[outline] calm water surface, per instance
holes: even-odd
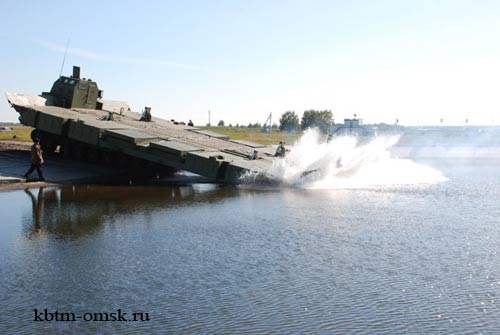
[[[426,333],[472,334],[500,332],[500,165],[448,165],[439,167],[450,180],[436,185],[348,190],[313,190],[289,189],[255,190],[207,185],[149,187],[85,186],[21,190],[0,193],[1,232],[0,237],[0,334],[40,333],[61,334],[197,333],[252,334],[258,333],[369,334]],[[34,308],[82,315],[88,312],[148,312],[150,319],[146,322],[34,322]]]

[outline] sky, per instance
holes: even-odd
[[[104,92],[104,99],[127,101],[132,110],[140,112],[144,106],[151,106],[153,116],[205,125],[210,111],[212,125],[223,119],[226,124],[264,123],[271,112],[273,123],[278,123],[280,115],[287,111],[294,111],[301,117],[304,110],[332,110],[336,123],[355,114],[366,123],[394,123],[397,118],[400,125],[464,125],[467,118],[470,124],[500,124],[500,1],[421,0],[275,1],[207,1],[15,1],[1,0],[0,5],[0,91],[37,94],[49,90],[60,73],[67,44],[63,73],[70,76],[73,64],[81,67],[81,76],[95,80]],[[3,96],[0,100],[0,122],[15,122],[18,116]]]

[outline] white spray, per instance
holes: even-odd
[[[440,172],[428,166],[416,163],[410,160],[404,159],[392,158],[389,149],[399,141],[399,136],[379,136],[365,144],[359,144],[356,137],[343,136],[334,138],[328,143],[322,141],[319,133],[315,130],[308,130],[290,149],[285,158],[276,160],[267,174],[285,184],[312,189],[337,189],[362,188],[380,186],[419,184],[431,184],[447,180]]]

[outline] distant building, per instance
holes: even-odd
[[[343,124],[333,124],[329,132],[334,135],[353,135],[357,136],[369,134],[366,128],[362,126],[362,120],[357,118],[350,119],[345,119]]]

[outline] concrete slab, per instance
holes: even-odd
[[[22,178],[16,178],[12,177],[0,176],[0,184],[8,184],[13,183],[22,182],[25,180]]]
[[[230,136],[221,134],[206,130],[188,129],[189,131],[200,134],[215,138],[219,139],[228,140],[229,140],[229,137]]]
[[[262,148],[266,147],[266,145],[260,144],[255,142],[242,140],[230,140],[231,142],[244,145],[253,148]]]
[[[105,131],[106,137],[109,137],[119,139],[119,140],[131,143],[142,143],[146,141],[151,141],[157,139],[158,137],[142,131],[134,129],[111,129]]]
[[[68,137],[72,139],[93,145],[97,145],[102,133],[107,130],[116,129],[130,129],[131,127],[111,121],[93,120],[88,120],[84,121],[69,122]]]
[[[169,153],[173,153],[179,155],[183,155],[188,152],[199,151],[203,151],[203,149],[198,147],[183,143],[175,141],[169,141],[164,140],[157,142],[151,142],[149,145],[150,148],[154,150],[164,151]]]

